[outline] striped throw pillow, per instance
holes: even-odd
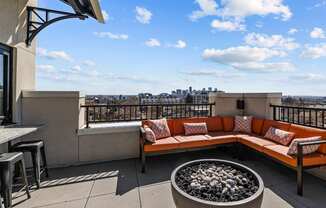
[[[279,129],[272,127],[271,126],[264,137],[271,140],[286,146],[288,146],[294,138],[295,134],[291,132],[289,132]]]
[[[207,126],[207,124],[205,123],[184,123],[185,135],[191,135],[206,134],[208,133]]]
[[[235,116],[235,124],[234,131],[237,132],[251,133],[252,129],[252,121],[253,117],[251,116]]]
[[[159,119],[157,120],[149,120],[148,123],[149,128],[154,132],[156,139],[160,139],[168,137],[172,136],[171,135],[166,119]]]
[[[148,126],[144,126],[145,134],[146,141],[147,140],[150,142],[154,143],[156,142],[156,138],[155,134]]]
[[[317,136],[318,137],[301,138],[297,138],[292,141],[289,147],[288,153],[286,154],[291,155],[297,155],[298,153],[297,148],[297,144],[301,142],[305,142],[320,141],[321,139],[321,137]],[[317,151],[320,145],[310,145],[308,146],[303,146],[303,154],[305,155],[313,153]]]

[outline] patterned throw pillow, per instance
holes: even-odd
[[[145,136],[146,140],[148,140],[150,142],[154,143],[156,142],[156,138],[155,134],[149,127],[145,125],[144,128],[145,132]]]
[[[288,146],[290,143],[294,138],[295,134],[291,132],[283,131],[283,130],[272,127],[271,126],[264,137],[271,140],[286,146]]]
[[[205,123],[184,123],[185,135],[191,135],[206,134],[208,133],[207,126],[207,124]]]
[[[300,138],[294,139],[291,143],[289,147],[288,153],[286,154],[291,155],[297,155],[297,144],[301,142],[305,142],[320,141],[321,139],[321,137],[310,137],[308,138]],[[308,146],[303,146],[303,154],[305,155],[313,153],[317,151],[320,145],[310,145]]]
[[[234,120],[235,124],[234,131],[237,132],[251,133],[252,129],[252,121],[253,117],[251,116],[235,116],[235,122]]]
[[[148,125],[153,132],[154,132],[156,139],[160,139],[168,137],[172,136],[171,135],[166,119],[160,119],[156,120],[150,120],[148,121]]]

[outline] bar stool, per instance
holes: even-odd
[[[13,174],[15,167],[16,163],[19,166],[22,177],[24,183],[24,187],[28,198],[31,198],[29,191],[28,183],[26,173],[25,164],[23,154],[22,152],[13,152],[11,153],[4,153],[0,155],[0,164],[1,186],[1,195],[3,198],[3,203],[5,208],[11,208],[12,206],[12,190],[13,180],[14,174]]]
[[[19,142],[10,147],[10,151],[14,152],[18,152],[31,153],[33,166],[33,173],[37,188],[38,190],[40,187],[40,181],[41,175],[44,171],[47,178],[48,176],[49,178],[47,163],[45,151],[44,142],[41,140],[37,140],[33,141],[27,141]],[[43,167],[41,167],[41,162],[40,160],[42,157]]]

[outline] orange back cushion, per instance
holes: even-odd
[[[218,116],[212,116],[214,117],[209,117],[205,118],[205,123],[206,121],[208,131],[212,132],[223,131],[223,127],[222,118]]]
[[[233,131],[234,127],[234,117],[224,117],[222,118],[223,124],[223,129],[225,132],[229,132]]]
[[[265,136],[265,135],[269,129],[271,127],[272,127],[283,130],[284,131],[289,131],[291,124],[289,123],[277,121],[271,120],[264,120],[264,122],[262,130],[261,135]]]
[[[254,118],[253,117],[252,124],[252,133],[258,134],[259,135],[261,134],[264,122],[264,119]]]
[[[184,127],[184,123],[200,123],[205,122],[205,118],[184,118],[180,119],[174,119],[173,125],[174,133],[173,135],[184,135],[185,133]]]
[[[174,135],[174,120],[172,119],[167,119],[167,122],[171,135]],[[142,122],[142,126],[147,125],[148,127],[148,120],[143,120]]]
[[[298,138],[304,138],[317,136],[321,136],[323,138],[321,139],[326,139],[326,130],[319,129],[315,128],[307,127],[299,125],[292,124],[290,128],[290,131],[295,133],[295,137]],[[326,154],[326,145],[324,144],[320,146],[318,150],[321,153]]]

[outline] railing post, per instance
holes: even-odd
[[[212,104],[208,104],[210,105],[210,111],[209,116],[212,117]]]
[[[271,106],[273,109],[273,120],[276,120],[276,107],[271,105]]]
[[[89,108],[87,105],[86,110],[86,128],[89,128]]]

